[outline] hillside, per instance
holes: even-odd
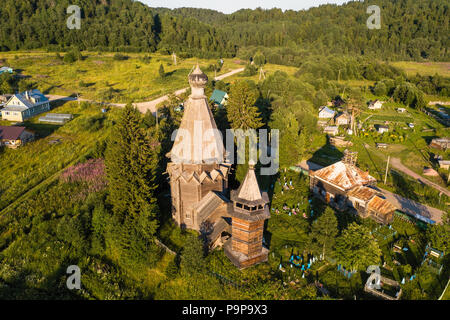
[[[366,12],[369,2],[350,2],[342,6],[326,5],[297,12],[289,10],[284,12],[280,9],[264,10],[243,10],[227,15],[211,10],[187,8],[172,10],[160,8],[151,8],[141,3],[130,0],[75,0],[69,2],[82,8],[82,30],[70,30],[66,27],[68,0],[4,0],[0,9],[0,48],[4,51],[10,50],[44,48],[56,50],[72,46],[97,51],[157,51],[169,52],[175,50],[181,54],[209,57],[249,56],[261,49],[270,62],[300,66],[303,58],[311,54],[350,54],[363,55],[392,60],[431,60],[448,61],[449,1],[436,0],[416,1],[411,0],[381,1],[376,2],[381,7],[382,26],[381,30],[369,30],[365,24],[369,16]]]

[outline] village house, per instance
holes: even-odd
[[[439,165],[441,169],[443,169],[448,170],[450,167],[450,160],[439,160],[438,163],[439,161]]]
[[[252,163],[243,182],[238,190],[231,192],[231,200],[227,196],[228,192],[228,181],[231,165],[225,157],[225,150],[221,135],[213,135],[207,143],[202,135],[194,134],[194,124],[201,124],[203,132],[207,132],[217,128],[216,124],[204,92],[208,79],[198,66],[188,77],[192,92],[185,104],[185,109],[181,123],[171,151],[168,155],[171,161],[167,164],[167,171],[170,181],[173,220],[181,227],[194,230],[201,233],[207,241],[209,248],[224,246],[226,255],[240,270],[268,260],[268,250],[262,246],[262,236],[264,228],[264,223],[270,216],[268,205],[269,200],[267,194],[260,191],[253,164]],[[186,133],[190,134],[191,139],[183,139]],[[207,152],[196,152],[200,149]]]
[[[431,141],[430,146],[431,147],[439,149],[446,151],[449,147],[450,149],[450,138],[446,137],[444,138],[436,138]]]
[[[377,125],[377,129],[378,133],[383,134],[381,133],[389,132],[389,127],[385,125]]]
[[[338,126],[328,126],[324,128],[324,133],[335,136],[336,135],[339,133],[339,129]]]
[[[376,190],[371,187],[376,187],[376,179],[367,172],[363,171],[356,166],[356,153],[348,152],[346,149],[343,160],[321,169],[310,172],[310,189],[314,195],[339,211],[350,210],[364,218],[370,218],[380,223],[387,224],[392,222],[393,216],[396,209],[391,203],[384,199]]]
[[[210,98],[210,100],[215,106],[220,108],[226,105],[227,99],[228,99],[228,95],[227,92],[215,89],[212,94]]]
[[[406,111],[406,109],[404,108],[398,108],[396,109],[398,113],[405,113]]]
[[[349,114],[345,112],[338,114],[335,118],[335,125],[339,126],[344,125],[349,125],[351,120],[351,118]]]
[[[24,127],[14,126],[0,126],[0,146],[5,146],[14,149],[23,145],[30,141],[34,140],[35,136],[34,133],[28,130]]]
[[[319,109],[319,113],[318,115],[319,119],[330,119],[334,118],[336,112],[334,110],[330,109],[326,106],[324,106]]]
[[[50,110],[50,104],[48,99],[38,90],[31,90],[19,94],[15,94],[6,102],[5,107],[1,110],[2,116],[4,120],[21,122],[40,113],[45,112]]]
[[[368,107],[370,110],[374,110],[381,109],[384,103],[383,101],[375,100],[370,102]]]

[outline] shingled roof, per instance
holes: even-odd
[[[339,161],[329,166],[314,172],[313,175],[318,178],[339,188],[346,191],[355,187],[365,185],[376,182],[375,178],[369,175],[369,173],[364,171],[360,169],[356,166],[347,162]]]
[[[177,163],[193,163],[197,164],[206,163],[223,163],[225,150],[220,132],[218,130],[213,116],[203,91],[208,80],[207,76],[198,67],[189,76],[189,82],[191,86],[192,93],[185,104],[185,110],[173,147],[170,153],[171,161]]]
[[[227,203],[228,201],[223,195],[217,192],[211,191],[201,199],[201,201],[193,208],[198,214],[198,220],[203,221],[207,220],[215,211],[218,207],[222,205]]]
[[[243,182],[237,190],[231,192],[232,200],[241,203],[248,204],[253,206],[258,205],[263,205],[269,202],[268,198],[267,193],[262,193],[259,187],[255,172],[253,165],[250,165],[249,169]]]

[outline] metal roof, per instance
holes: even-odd
[[[20,136],[24,131],[26,129],[25,127],[13,126],[0,126],[0,139],[11,140],[18,140]]]
[[[314,172],[314,176],[322,180],[338,187],[344,190],[348,190],[357,186],[366,185],[377,181],[375,178],[369,175],[369,173],[363,171],[354,165],[340,161],[329,166]]]
[[[368,201],[374,196],[377,194],[377,191],[371,188],[363,186],[359,186],[355,188],[350,190],[348,194],[349,197],[353,197],[364,201]]]
[[[10,98],[6,104],[8,106],[4,109],[6,109],[10,111],[23,111],[32,107],[38,105],[45,103],[49,101],[47,97],[40,92],[39,90],[35,89],[32,90],[16,94],[15,94]],[[9,106],[8,105],[10,102],[14,97],[18,99],[23,105],[24,106],[17,106],[13,105]],[[34,100],[39,99],[40,101],[35,103],[31,98],[36,99]],[[21,109],[18,108],[23,108]]]
[[[396,210],[397,209],[395,206],[385,199],[383,199],[379,196],[375,196],[368,204],[368,208],[384,215],[386,215]]]
[[[215,103],[220,104],[221,104],[223,100],[227,94],[226,92],[219,90],[215,89],[212,94],[210,98],[211,101],[212,99]]]
[[[327,113],[331,115],[334,115],[336,112],[335,111],[331,109],[326,106],[323,106],[325,107],[321,107],[319,110],[319,113],[323,112],[322,111]]]

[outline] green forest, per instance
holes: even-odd
[[[368,17],[366,10],[374,1],[352,1],[342,6],[327,5],[300,11],[273,9],[240,10],[232,14],[227,15],[211,10],[185,8],[173,10],[158,8],[150,8],[142,3],[130,0],[3,0],[0,9],[0,50],[11,50],[45,48],[49,50],[63,50],[73,46],[82,50],[117,51],[178,52],[180,56],[229,57],[250,55],[261,49],[270,63],[300,66],[305,58],[312,54],[354,54],[390,60],[417,60],[424,59],[448,61],[449,2],[445,0],[416,1],[412,0],[381,0],[376,3],[381,9],[382,24],[380,29],[369,30],[366,25]],[[78,5],[81,9],[81,29],[68,30],[66,23],[69,16],[66,12],[68,5]]]

